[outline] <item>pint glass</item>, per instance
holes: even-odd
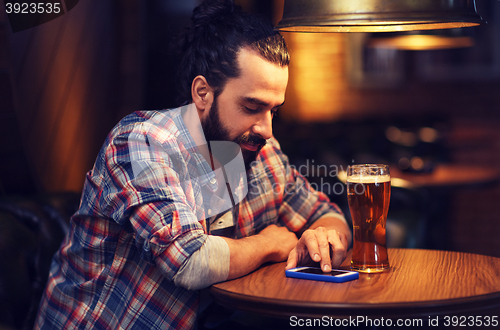
[[[389,205],[391,188],[389,168],[387,165],[368,164],[364,165],[352,165],[348,167],[347,174],[347,186],[348,202],[353,224],[353,250],[351,264],[351,269],[362,272],[380,272],[389,270],[389,263],[386,242],[386,221]]]

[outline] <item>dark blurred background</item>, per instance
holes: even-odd
[[[284,34],[292,56],[286,102],[275,119],[274,131],[291,162],[337,202],[349,216],[343,193],[333,188],[338,179],[332,168],[341,169],[352,163],[379,162],[393,164],[408,172],[431,172],[437,164],[463,164],[500,169],[500,92],[500,1],[476,0],[478,12],[489,23],[479,27],[437,32],[439,36],[467,38],[472,44],[467,47],[436,50],[411,50],[385,45],[379,41],[398,34],[342,33],[326,34]],[[31,29],[12,34],[5,12],[0,10],[0,88],[1,98],[0,121],[0,194],[7,196],[81,191],[85,174],[91,167],[108,131],[125,115],[139,109],[161,109],[175,106],[175,72],[177,60],[171,49],[175,37],[189,21],[192,10],[199,0],[100,1],[86,0],[60,18]],[[500,244],[495,235],[500,232],[500,211],[495,207],[500,191],[493,176],[486,184],[393,190],[391,217],[395,219],[394,245],[439,247],[500,256]],[[267,16],[275,25],[281,19],[283,0],[236,0],[245,10]],[[425,238],[431,217],[442,219],[431,243]],[[446,244],[439,246],[439,235]],[[429,207],[429,197],[435,206]]]

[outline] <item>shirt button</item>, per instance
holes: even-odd
[[[212,211],[210,208],[207,212],[209,216],[211,215]]]
[[[216,184],[216,182],[217,182],[215,178],[212,178],[210,181],[211,184]]]

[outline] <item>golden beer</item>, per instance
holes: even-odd
[[[385,165],[351,165],[348,170],[347,184],[348,202],[353,224],[353,251],[351,263],[351,269],[363,272],[381,272],[389,269],[389,263],[386,244],[386,222],[390,199],[390,192],[391,190],[389,168]]]

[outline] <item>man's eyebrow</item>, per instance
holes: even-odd
[[[246,102],[261,106],[268,107],[270,106],[270,104],[266,102],[256,98],[250,97],[243,97],[243,100]],[[274,107],[280,107],[286,102],[284,102],[277,106]]]

